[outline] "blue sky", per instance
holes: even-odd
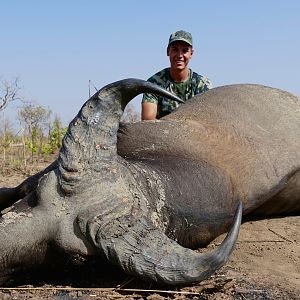
[[[56,114],[60,116],[65,124],[72,120],[82,105],[88,98],[88,87],[89,79],[98,88],[115,81],[131,77],[146,79],[155,72],[169,65],[166,49],[167,41],[172,32],[181,29],[189,31],[193,34],[195,52],[189,66],[195,71],[210,78],[215,86],[239,83],[257,83],[279,88],[300,96],[300,0],[260,0],[244,1],[218,0],[204,1],[200,0],[180,1],[158,0],[146,1],[140,0],[82,1],[0,0],[0,77],[10,79],[16,76],[20,77],[23,95],[28,99],[49,108]],[[140,110],[141,95],[134,99],[135,109]],[[16,109],[16,104],[5,113],[12,114]]]

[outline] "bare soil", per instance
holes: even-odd
[[[160,299],[238,299],[242,300],[249,299],[300,299],[300,216],[261,220],[242,223],[239,239],[234,252],[227,264],[209,279],[193,286],[180,288],[174,288],[158,286],[129,277],[117,269],[104,264],[89,266],[89,268],[65,268],[46,273],[26,274],[26,280],[18,284],[13,288],[0,288],[0,299],[55,299],[59,300],[80,299],[143,299],[151,300]],[[28,176],[19,172],[13,172],[0,178],[0,186],[15,186]],[[224,236],[220,236],[205,249],[201,249],[201,252],[210,250],[218,245]]]

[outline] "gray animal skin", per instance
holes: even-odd
[[[91,258],[99,256],[118,266],[128,273],[150,281],[172,285],[187,285],[206,279],[227,261],[234,247],[238,235],[242,214],[248,219],[281,215],[300,214],[300,106],[298,98],[281,90],[259,85],[244,84],[218,87],[195,97],[169,115],[158,121],[147,121],[119,127],[122,112],[128,102],[140,93],[151,92],[179,101],[177,97],[155,85],[138,79],[126,79],[104,87],[85,103],[79,113],[70,124],[57,160],[46,169],[27,179],[17,187],[0,189],[0,208],[14,207],[8,212],[3,214],[0,223],[0,284],[4,285],[20,273],[46,264],[51,252],[65,253],[71,257]],[[228,234],[220,247],[203,255],[191,250],[206,245],[215,238],[228,230]]]

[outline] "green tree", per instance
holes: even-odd
[[[33,154],[37,154],[39,158],[42,153],[44,135],[43,134],[44,130],[48,127],[49,129],[50,121],[51,111],[43,106],[31,104],[25,104],[18,112],[19,120],[25,125],[26,131],[29,137],[29,141],[27,144],[31,151],[33,160]]]
[[[51,152],[51,153],[55,153],[56,150],[60,149],[62,145],[62,141],[63,137],[66,133],[67,129],[67,127],[63,127],[62,124],[61,120],[56,116],[51,127],[49,134],[49,141]]]
[[[6,153],[9,148],[15,137],[13,132],[12,125],[10,120],[6,118],[4,118],[0,120],[0,145],[2,152],[3,150],[2,163],[5,164],[6,164]]]

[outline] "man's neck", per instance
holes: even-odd
[[[182,70],[172,69],[171,67],[170,72],[171,78],[176,82],[183,82],[188,79],[189,75],[189,68],[186,68]]]

